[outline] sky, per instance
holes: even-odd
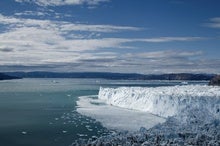
[[[220,73],[220,0],[0,0],[0,72],[25,71],[78,72],[108,72],[131,73],[153,74],[170,73]]]

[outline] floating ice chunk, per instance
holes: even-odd
[[[78,136],[83,137],[87,136],[87,134],[77,134]]]
[[[28,133],[25,131],[20,132],[25,135]]]

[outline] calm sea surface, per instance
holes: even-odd
[[[89,117],[83,116],[76,112],[77,107],[76,102],[79,96],[93,95],[97,95],[100,86],[105,87],[134,86],[150,87],[163,86],[169,86],[183,84],[183,82],[177,81],[127,81],[95,79],[22,79],[18,80],[0,81],[0,145],[3,146],[67,146],[77,139],[82,138],[89,138],[93,136],[98,136],[107,134],[109,131],[100,124],[100,123]],[[190,84],[206,84],[206,82],[187,82]]]

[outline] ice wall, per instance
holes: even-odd
[[[190,110],[191,108],[202,109],[208,113],[211,113],[214,117],[220,118],[220,88],[216,87],[201,85],[186,85],[184,86],[158,87],[130,87],[108,88],[104,88],[100,87],[98,98],[105,101],[108,104],[124,108],[143,111],[149,112],[156,115],[164,117],[172,116],[176,115],[181,112],[184,112],[184,110]]]

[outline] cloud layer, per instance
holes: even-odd
[[[98,5],[100,3],[110,1],[108,0],[14,0],[17,2],[22,3],[26,2],[27,3],[32,3],[36,4],[40,6],[57,6],[72,5],[84,5],[82,4],[90,5],[95,6],[93,5]]]
[[[148,51],[147,48],[145,52],[131,51],[130,50],[139,49],[132,44],[137,44],[141,43],[148,44],[175,43],[179,42],[180,43],[203,40],[203,37],[188,36],[166,37],[140,38],[105,37],[105,34],[119,34],[125,32],[133,32],[142,31],[143,29],[138,27],[128,26],[102,25],[103,24],[94,25],[62,21],[28,18],[22,18],[22,13],[11,16],[0,15],[0,24],[3,29],[0,35],[1,44],[0,45],[0,69],[7,71],[31,71],[35,70],[54,71],[95,71],[126,72],[149,73],[178,72],[211,72],[217,72],[220,67],[220,61],[203,59],[203,51],[183,51],[179,49],[166,49],[160,48],[161,51]],[[126,53],[120,53],[120,50],[127,50]],[[33,14],[29,12],[24,15]],[[41,16],[44,14],[40,13],[38,14]],[[44,2],[42,1],[34,1],[37,2]]]

